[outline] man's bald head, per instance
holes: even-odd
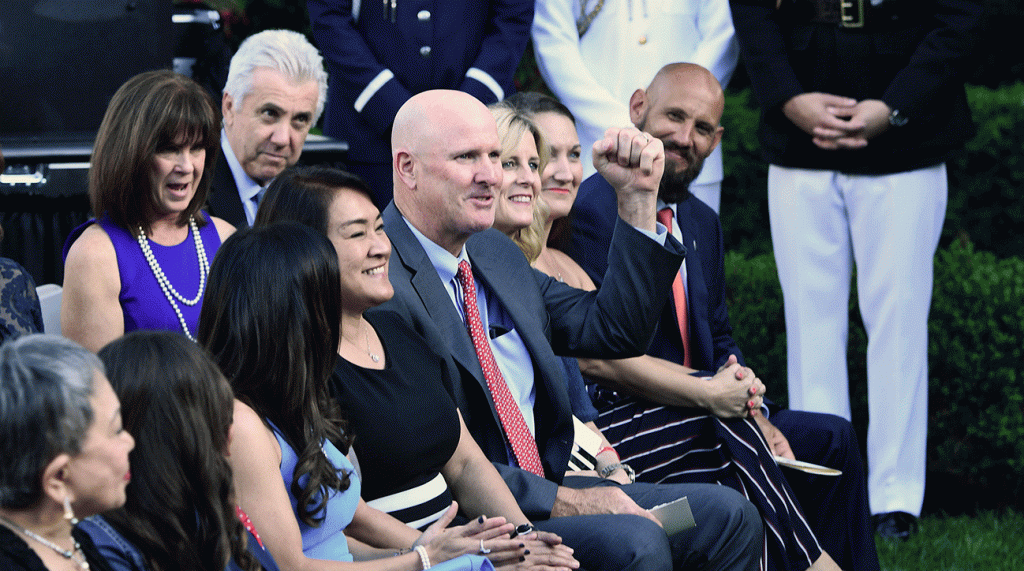
[[[660,69],[646,90],[638,89],[630,99],[630,116],[635,125],[647,133],[662,140],[666,151],[666,166],[659,195],[665,202],[676,203],[687,197],[690,182],[699,174],[704,160],[720,142],[723,130],[720,123],[724,107],[724,94],[720,84],[710,72],[699,65],[688,63],[672,63]]]
[[[399,210],[414,227],[447,250],[457,252],[472,233],[488,228],[493,224],[496,188],[501,184],[501,172],[499,162],[500,144],[493,116],[480,101],[463,92],[447,90],[433,90],[420,93],[409,99],[397,112],[392,131],[392,153],[394,176],[394,201]]]
[[[719,82],[709,70],[697,64],[681,62],[664,65],[657,73],[646,90],[648,97],[655,101],[660,97],[671,96],[673,92],[682,89],[693,91],[705,92],[715,104],[716,124],[720,121],[724,108],[724,92]]]

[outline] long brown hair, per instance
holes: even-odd
[[[246,532],[236,515],[231,469],[224,456],[233,413],[233,394],[225,378],[203,350],[181,334],[164,331],[136,331],[114,341],[98,352],[122,405],[124,428],[136,438],[136,448],[129,454],[134,477],[128,489],[125,506],[103,515],[105,519],[143,553],[150,570],[199,569],[222,571],[231,555],[242,569],[253,570],[260,568],[246,548]]]
[[[190,217],[197,215],[208,195],[212,173],[220,147],[220,114],[205,89],[192,80],[168,70],[139,73],[121,86],[111,99],[98,132],[92,155],[89,176],[89,193],[93,214],[97,217],[107,217],[114,223],[133,232],[139,226],[148,232],[157,212],[157,201],[150,178],[150,170],[154,156],[160,149],[181,143],[182,137],[190,144],[202,146],[206,151],[204,170],[195,195],[177,221],[179,225],[186,225]],[[202,216],[196,216],[200,225],[207,223]]]

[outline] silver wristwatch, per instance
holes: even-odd
[[[629,478],[630,483],[635,483],[636,479],[635,471],[627,464],[619,462],[603,467],[598,473],[600,477],[607,478],[618,469],[622,468]]]
[[[908,123],[909,119],[907,116],[898,109],[892,109],[888,117],[888,121],[891,126],[896,127],[903,127]]]

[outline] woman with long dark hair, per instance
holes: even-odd
[[[233,411],[233,393],[225,378],[201,348],[181,335],[164,331],[138,331],[119,338],[98,352],[124,408],[124,424],[136,437],[136,447],[130,456],[136,475],[127,493],[125,506],[81,523],[116,571],[168,571],[175,570],[218,571],[256,571],[262,562],[266,568],[277,569],[254,537],[246,538],[247,532],[235,502],[231,471],[226,458]]]
[[[438,568],[466,570],[492,568],[486,558],[458,556],[487,550],[497,556],[518,559],[523,555],[519,541],[496,539],[514,529],[501,518],[475,520],[467,525],[445,530],[455,511],[455,505],[423,534],[366,505],[359,497],[360,479],[346,456],[353,438],[327,385],[341,339],[341,289],[337,253],[325,236],[299,223],[279,223],[247,230],[226,240],[211,270],[208,297],[200,318],[199,339],[230,380],[236,394],[235,419],[230,458],[240,505],[247,511],[279,565],[286,569],[423,569],[442,561]],[[346,538],[346,529],[359,536],[376,538],[373,546]],[[352,563],[356,557],[372,561]]]

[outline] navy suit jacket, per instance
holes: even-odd
[[[699,371],[715,372],[734,353],[742,364],[743,356],[733,339],[724,292],[723,240],[719,218],[713,210],[697,198],[691,196],[677,205],[677,221],[687,253],[685,261],[687,274],[688,322],[690,333],[691,365]],[[582,184],[570,215],[571,243],[565,250],[599,286],[606,271],[611,230],[617,211],[614,189],[598,174],[594,174]],[[672,303],[663,303],[659,310],[659,326],[647,354],[682,364],[684,355],[680,333]],[[670,293],[664,300],[672,298]]]
[[[223,219],[239,229],[248,228],[249,226],[232,172],[222,152],[218,151],[218,156],[209,194],[207,200],[207,211],[212,215]]]
[[[379,307],[402,315],[446,360],[453,373],[451,390],[472,435],[502,475],[527,517],[547,519],[566,469],[573,440],[571,408],[559,354],[594,357],[641,355],[653,333],[657,308],[670,290],[674,271],[682,261],[684,252],[671,238],[663,248],[621,220],[615,226],[606,285],[593,293],[575,289],[533,269],[515,244],[506,235],[492,229],[473,235],[465,246],[476,278],[490,290],[512,319],[531,356],[536,373],[535,436],[547,479],[510,466],[501,425],[486,387],[486,382],[466,327],[426,253],[392,202],[383,213],[384,225],[393,247],[389,273],[395,292],[393,299]]]

